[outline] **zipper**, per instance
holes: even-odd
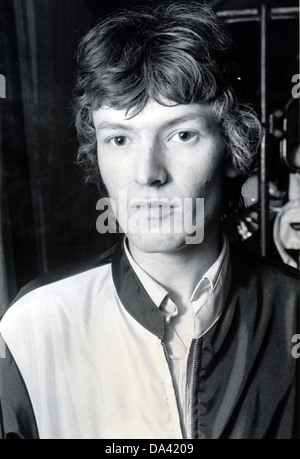
[[[170,360],[167,349],[166,345],[162,339],[161,342],[165,356],[169,369],[171,370],[171,365]]]
[[[195,384],[196,363],[196,351],[198,342],[197,338],[194,344],[193,353],[192,367],[191,378],[190,398],[190,439],[193,439],[194,425],[194,420],[192,411],[193,403],[193,396]]]

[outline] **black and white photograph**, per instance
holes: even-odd
[[[136,456],[175,453],[192,455],[200,451],[200,439],[300,439],[300,119],[299,0],[0,0],[0,439],[101,439],[103,453]]]

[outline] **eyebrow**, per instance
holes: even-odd
[[[194,114],[189,114],[181,116],[169,121],[164,124],[165,127],[171,127],[175,125],[189,121],[197,120],[204,123],[206,126],[208,121],[206,117],[200,114],[196,113]]]
[[[189,121],[198,120],[202,122],[206,126],[210,125],[210,120],[207,120],[207,117],[197,113],[193,114],[189,114],[181,116],[178,117],[166,122],[161,125],[162,129],[172,127],[178,124],[183,123]],[[131,127],[131,126],[124,123],[102,122],[97,125],[96,130],[98,131],[106,129],[116,130],[119,129],[131,131],[135,129]]]
[[[132,130],[131,126],[125,124],[119,123],[114,123],[104,122],[99,124],[98,124],[96,128],[97,131],[104,129],[121,129]]]

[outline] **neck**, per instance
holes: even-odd
[[[172,252],[152,253],[142,252],[129,242],[129,248],[132,255],[138,265],[168,291],[171,298],[174,302],[184,302],[189,300],[197,284],[201,278],[215,261],[219,255],[221,250],[221,242],[220,234],[218,233],[206,239],[201,244],[193,245],[189,245],[177,251]]]

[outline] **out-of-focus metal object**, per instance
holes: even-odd
[[[270,7],[266,1],[261,4],[260,8],[249,8],[230,10],[218,11],[217,15],[228,23],[243,23],[256,22],[260,23],[260,49],[261,79],[260,83],[261,95],[261,102],[262,122],[265,132],[265,136],[261,146],[259,166],[259,213],[258,217],[259,221],[260,252],[262,256],[267,256],[270,249],[269,205],[270,207],[268,191],[269,173],[268,175],[270,150],[269,139],[270,130],[269,121],[269,105],[267,65],[268,51],[268,26],[270,21],[277,21],[297,18],[299,14],[299,7],[288,6],[286,7]],[[241,229],[242,234],[248,238],[250,232]],[[277,131],[276,135],[280,135]]]
[[[226,10],[217,12],[217,15],[229,23],[248,22],[261,22],[261,9],[255,8],[246,8],[248,9]],[[291,19],[296,17],[299,13],[299,7],[275,7],[273,8],[269,8],[268,17],[272,20],[276,20]],[[263,8],[267,8],[267,5],[263,4],[262,5]]]
[[[300,173],[300,151],[299,128],[300,124],[299,107],[299,99],[292,98],[286,105],[283,114],[283,134],[282,138],[280,142],[280,157],[282,162],[287,169],[291,172],[296,173]]]

